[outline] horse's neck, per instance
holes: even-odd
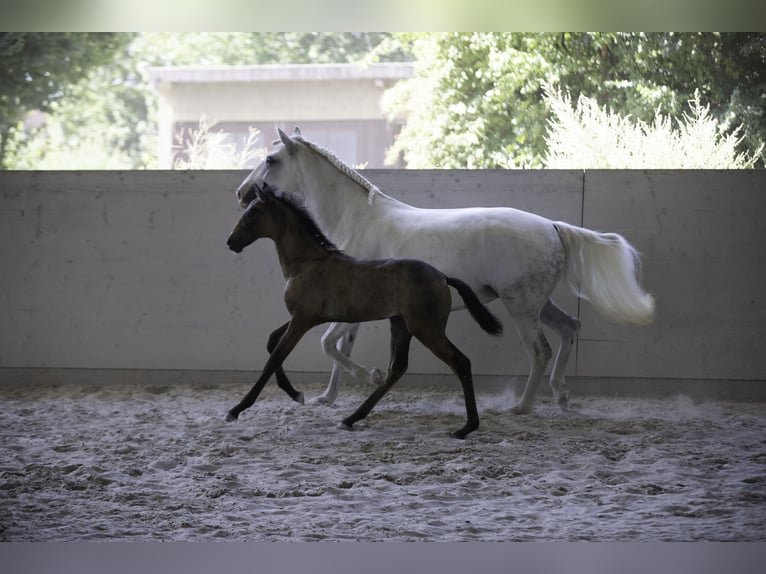
[[[316,164],[311,166],[310,174],[304,178],[304,195],[311,211],[320,226],[336,245],[344,250],[349,249],[350,243],[359,239],[358,229],[364,229],[375,221],[375,203],[399,202],[379,192],[371,193],[361,185],[324,160],[317,159]]]

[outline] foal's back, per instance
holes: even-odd
[[[436,323],[445,322],[451,307],[451,294],[444,275],[432,266],[419,260],[403,259],[360,260],[341,253],[333,253],[324,259],[307,263],[299,273],[289,279],[285,294],[285,302],[291,314],[298,312],[314,316],[320,322],[363,322],[390,318],[395,316],[427,318]]]

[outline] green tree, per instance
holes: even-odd
[[[400,83],[387,94],[386,107],[392,113],[409,112],[408,120],[389,156],[390,161],[402,155],[410,167],[481,168],[522,166],[542,167],[546,150],[545,136],[550,115],[545,106],[543,86],[549,84],[569,92],[575,100],[582,94],[619,114],[650,123],[658,109],[676,117],[698,89],[702,101],[710,105],[710,114],[730,132],[743,125],[742,150],[756,150],[761,141],[766,141],[766,34],[760,33],[431,33],[397,35],[401,43],[417,55],[417,77]]]
[[[4,64],[0,68],[0,168],[4,167],[9,143],[15,132],[21,129],[19,123],[29,111],[36,110],[50,112],[56,103],[69,95],[73,86],[88,75],[92,69],[108,64],[117,52],[126,46],[132,35],[107,33],[0,33],[0,52]]]

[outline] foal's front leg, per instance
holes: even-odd
[[[315,323],[303,321],[296,321],[295,316],[288,324],[285,332],[274,350],[270,355],[265,365],[262,373],[254,385],[241,402],[230,410],[226,418],[227,422],[236,420],[241,412],[252,406],[270,377],[281,365],[303,336]]]
[[[304,394],[298,391],[293,387],[281,364],[276,369],[275,374],[278,386],[290,396],[290,398],[299,403],[304,405]],[[281,339],[289,325],[289,321],[271,333],[267,343],[267,352],[272,353]]]

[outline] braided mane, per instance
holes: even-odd
[[[371,206],[376,193],[381,193],[378,187],[373,184],[367,179],[340,159],[336,154],[312,142],[305,139],[300,135],[293,135],[293,139],[299,141],[310,149],[326,159],[342,173],[348,177],[368,191],[368,202]]]

